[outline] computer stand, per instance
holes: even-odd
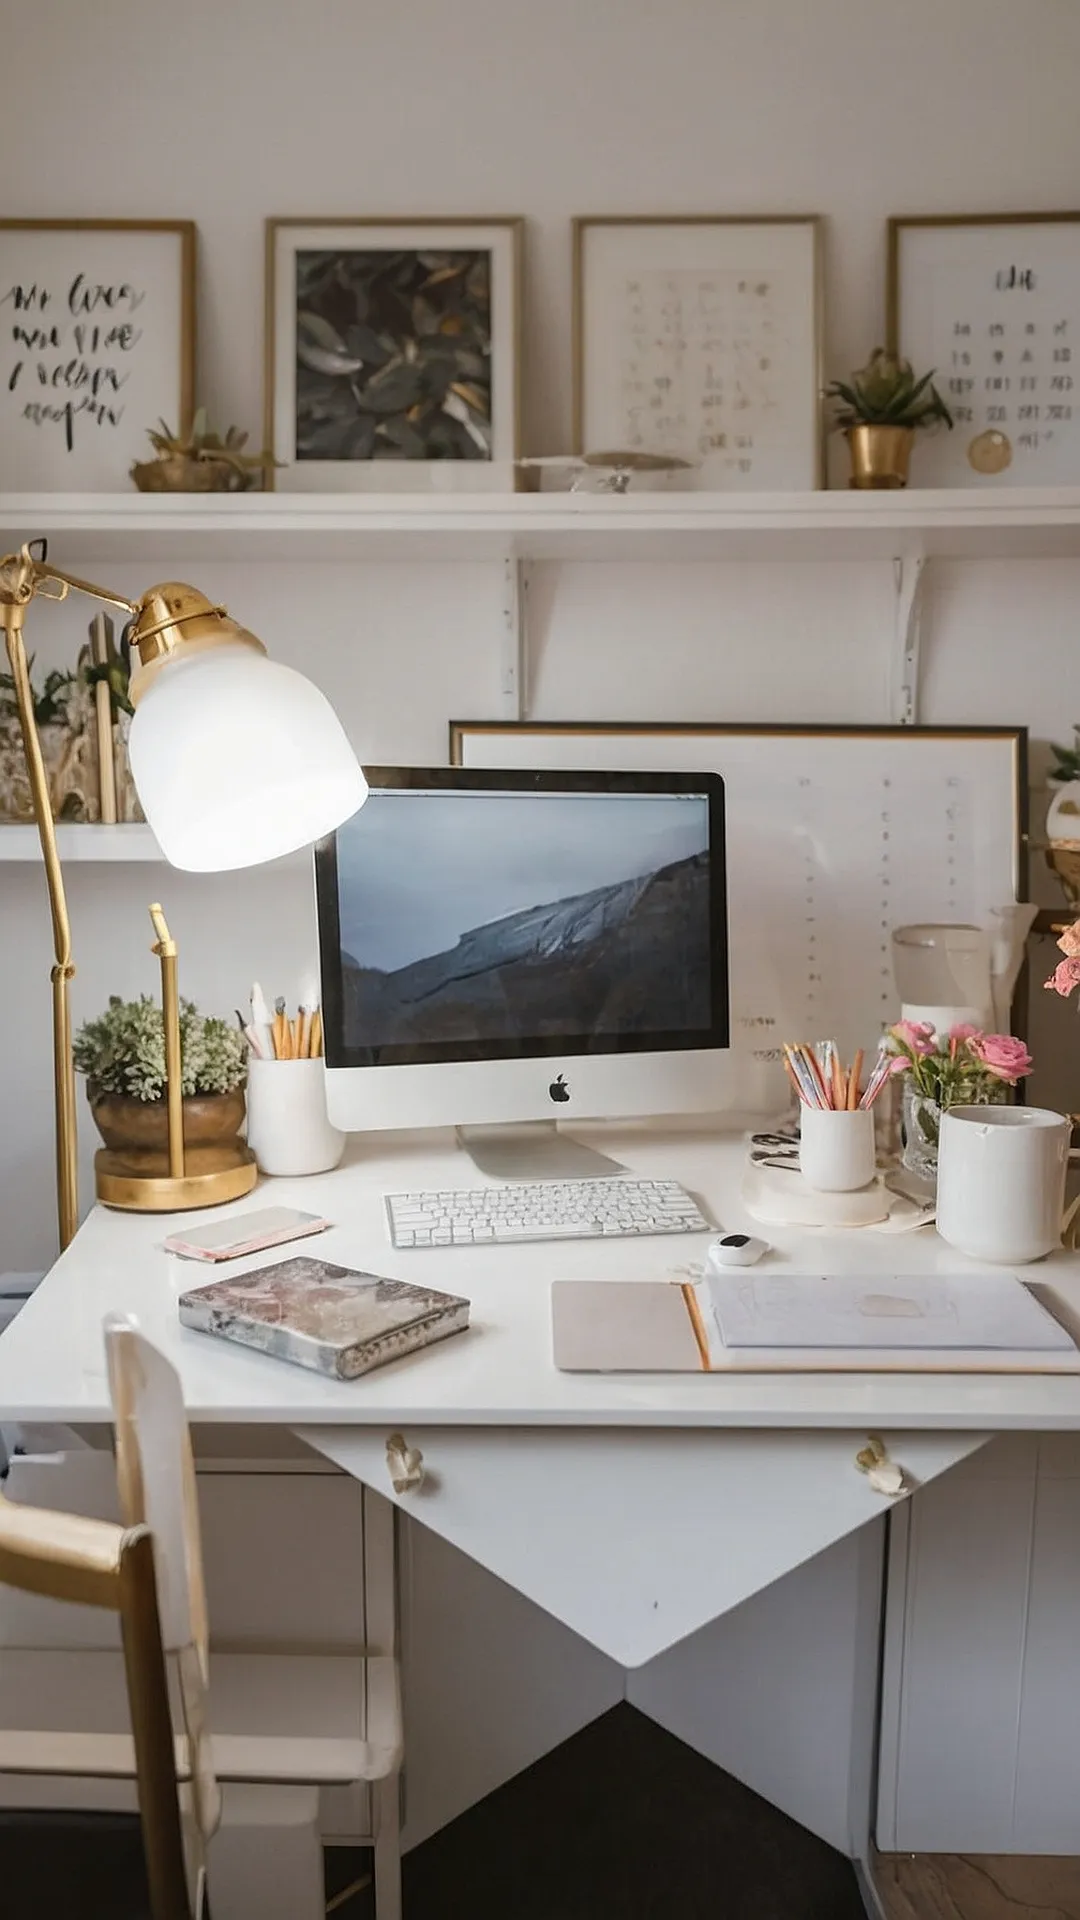
[[[486,1127],[457,1127],[457,1143],[469,1154],[479,1171],[493,1178],[524,1181],[565,1180],[611,1177],[628,1171],[623,1164],[561,1132],[555,1121]]]

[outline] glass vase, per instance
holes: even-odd
[[[905,1076],[903,1084],[902,1135],[903,1144],[901,1157],[903,1166],[917,1176],[931,1183],[936,1183],[941,1120],[943,1108],[940,1102],[920,1091],[909,1076]],[[1008,1093],[1007,1085],[1000,1082],[981,1091],[966,1090],[960,1103],[964,1105],[993,1105],[1005,1103]]]
[[[905,1077],[903,1092],[902,1131],[902,1165],[923,1180],[936,1181],[942,1108],[936,1100],[918,1090],[909,1077]]]

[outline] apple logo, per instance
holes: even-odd
[[[549,1097],[554,1103],[563,1104],[569,1102],[571,1096],[569,1088],[566,1083],[564,1074],[560,1073],[556,1079],[549,1085]]]

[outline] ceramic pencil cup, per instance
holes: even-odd
[[[800,1167],[806,1185],[820,1192],[847,1192],[866,1187],[874,1178],[876,1165],[873,1111],[820,1109],[803,1105],[800,1114]]]
[[[347,1136],[328,1121],[323,1058],[288,1060],[249,1060],[247,1088],[247,1138],[261,1172],[274,1176],[304,1176],[331,1170],[341,1161]]]
[[[1051,1110],[1025,1107],[970,1106],[950,1109],[943,1114],[939,1149],[936,1223],[939,1235],[964,1254],[984,1261],[1014,1265],[1039,1259],[1060,1245],[1071,1127],[1067,1118]]]

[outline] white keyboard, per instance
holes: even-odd
[[[673,1180],[649,1180],[625,1177],[507,1184],[469,1189],[391,1194],[385,1197],[391,1238],[396,1248],[500,1244],[568,1238],[599,1238],[715,1231],[688,1194]]]

